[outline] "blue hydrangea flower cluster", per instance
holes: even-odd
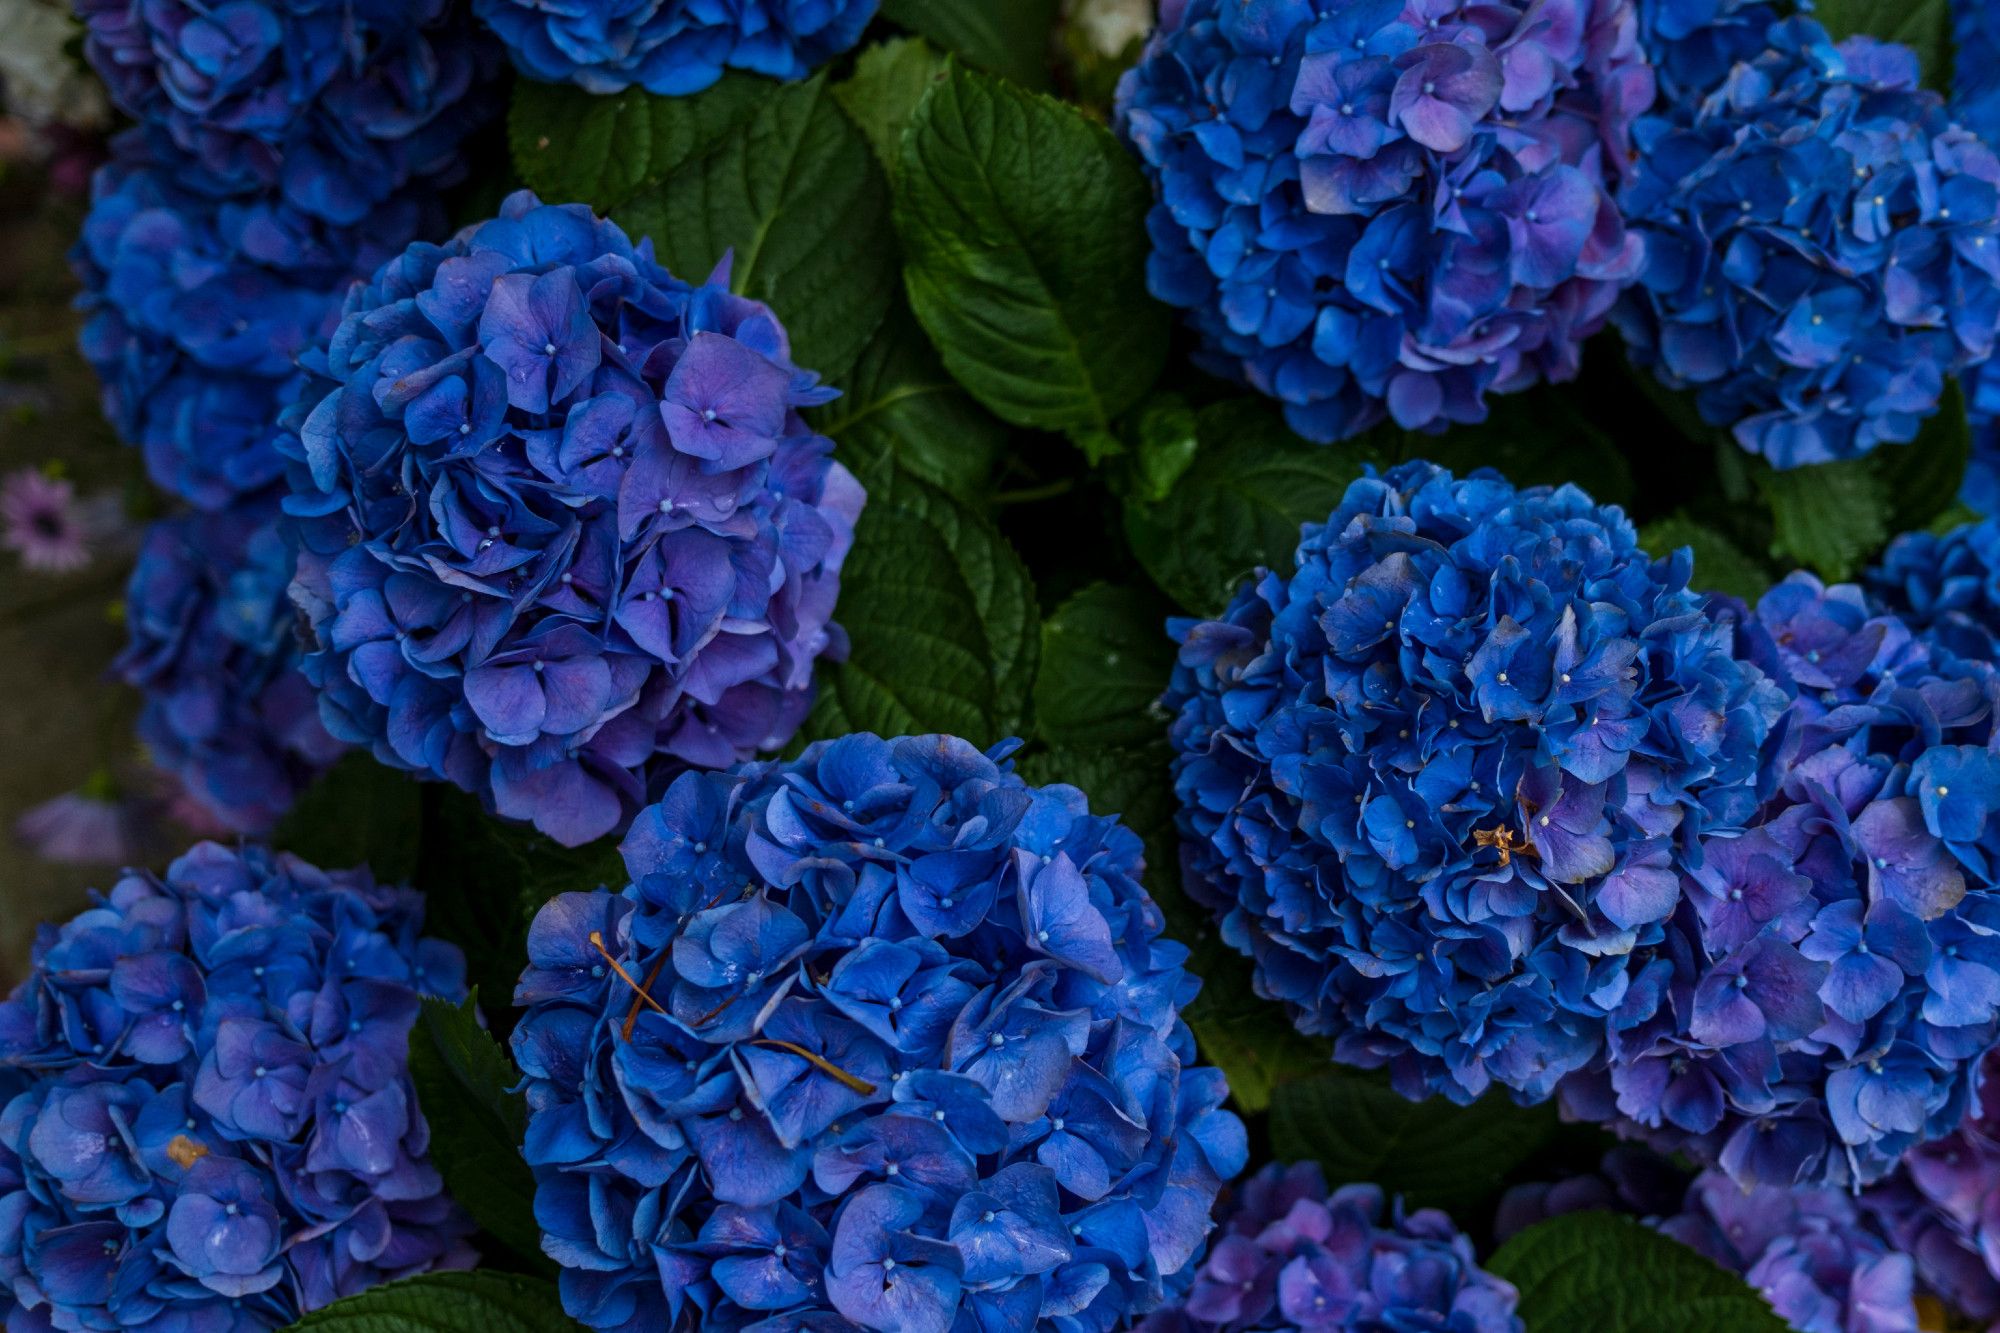
[[[1952,111],[1958,120],[1990,144],[2000,143],[2000,11],[1981,0],[1952,0],[1954,39]],[[1973,450],[1960,498],[1980,514],[2000,514],[2000,365],[1990,357],[1964,380],[1974,431]]]
[[[373,883],[365,871],[330,873],[263,849],[199,844],[158,877],[133,872],[66,924],[41,928],[28,978],[0,1011],[0,1313],[10,1329],[267,1330],[376,1283],[440,1267],[471,1266],[470,1229],[427,1159],[428,1133],[406,1070],[406,1045],[421,993],[462,995],[464,961],[453,946],[421,938],[422,897]]]
[[[545,82],[571,82],[593,93],[615,93],[635,84],[659,95],[689,94],[711,86],[726,68],[752,71],[782,79],[798,79],[855,44],[874,15],[880,0],[649,0],[641,4],[550,5],[537,0],[473,0],[473,12],[499,36],[523,76]]]
[[[316,382],[287,417],[293,513],[302,547],[293,593],[315,636],[303,663],[330,731],[396,767],[451,781],[564,843],[579,844],[622,827],[680,766],[721,767],[785,743],[810,707],[815,659],[846,647],[830,617],[864,492],[798,412],[835,396],[791,362],[786,334],[768,307],[727,292],[727,264],[700,287],[677,280],[613,224],[578,206],[544,206],[525,191],[444,246],[415,245],[353,291],[331,344],[306,358]]]
[[[1244,1167],[1248,1144],[1219,1070],[1200,1066],[1180,1011],[1199,988],[1141,885],[1141,840],[1070,786],[1029,787],[993,753],[942,735],[886,741],[865,733],[810,747],[794,762],[749,764],[732,774],[686,773],[632,825],[622,849],[632,882],[622,891],[560,894],[537,914],[516,1001],[526,1011],[512,1039],[532,1112],[525,1147],[537,1179],[536,1213],[570,1313],[593,1329],[864,1329],[915,1333],[1036,1328],[1107,1333],[1187,1287],[1220,1186]]]
[[[1868,571],[1865,579],[1872,597],[1911,628],[1960,658],[2000,662],[2000,520],[1989,519],[1962,525],[1942,535],[1918,530],[1896,537],[1879,564]]]
[[[463,176],[461,141],[497,110],[498,53],[459,5],[447,0],[349,0],[335,5],[291,0],[76,0],[86,32],[86,53],[121,109],[170,140],[186,154],[189,178],[211,193],[262,192],[313,218],[341,225],[357,225],[406,186],[421,183],[434,190]]]
[[[1909,1255],[1896,1251],[1870,1221],[1865,1206],[1842,1190],[1829,1188],[1743,1187],[1719,1172],[1709,1172],[1693,1183],[1682,1212],[1659,1223],[1659,1229],[1745,1279],[1797,1333],[1916,1333],[1919,1328],[1914,1265]]]
[[[1399,1201],[1386,1211],[1382,1190],[1367,1184],[1348,1185],[1329,1194],[1316,1162],[1267,1166],[1246,1182],[1185,1299],[1170,1309],[1153,1314],[1138,1326],[1142,1333],[1233,1333],[1252,1330],[1449,1330],[1453,1333],[1521,1333],[1525,1324],[1515,1313],[1518,1295],[1514,1287],[1477,1266],[1471,1243],[1442,1211],[1427,1209],[1405,1213]]]
[[[1350,436],[1390,416],[1403,427],[1434,429],[1485,418],[1484,396],[1576,374],[1582,340],[1603,325],[1622,285],[1637,277],[1643,256],[1612,198],[1630,158],[1629,129],[1655,96],[1631,0],[1505,0],[1470,7],[1426,0],[1168,0],[1145,54],[1119,87],[1119,124],[1160,191],[1148,224],[1154,248],[1148,275],[1155,296],[1190,313],[1209,367],[1279,398],[1295,431],[1318,441]]]
[[[303,788],[336,759],[341,749],[320,723],[314,691],[298,670],[299,646],[286,589],[294,568],[275,500],[266,498],[217,513],[171,516],[150,525],[128,584],[124,608],[129,641],[114,670],[145,696],[137,729],[154,762],[177,780],[185,792],[222,826],[251,834],[269,830]]]
[[[1698,5],[1651,1],[1642,6],[1663,95],[1634,133],[1639,169],[1619,201],[1646,251],[1645,273],[1613,315],[1634,359],[1671,387],[1693,389],[1705,420],[1732,430],[1740,445],[1782,468],[1859,456],[1886,442],[1908,442],[1936,408],[1948,377],[1989,356],[2000,321],[2000,159],[1975,135],[1953,122],[1941,97],[1919,88],[1917,57],[1906,48],[1858,36],[1836,45],[1811,18],[1781,19],[1773,6],[1734,0]]]

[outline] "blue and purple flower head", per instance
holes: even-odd
[[[727,292],[727,265],[700,287],[676,280],[612,223],[522,194],[444,246],[415,245],[350,294],[338,332],[305,362],[315,378],[278,444],[294,461],[288,502],[303,547],[293,593],[314,635],[304,661],[329,730],[397,767],[450,781],[570,845],[619,829],[683,767],[717,768],[784,744],[810,707],[815,659],[846,644],[831,616],[864,492],[799,413],[835,395],[791,362],[786,334],[767,306]]]
[[[455,947],[421,937],[422,899],[412,891],[375,885],[365,871],[330,873],[254,846],[234,849],[203,843],[159,876],[131,872],[70,922],[41,928],[30,974],[0,1012],[0,1304],[8,1328],[82,1330],[137,1328],[234,1331],[278,1328],[338,1298],[403,1275],[473,1263],[469,1222],[442,1191],[405,1063],[420,994],[462,995],[464,963]]]
[[[2000,662],[2000,519],[1988,519],[1959,526],[1943,534],[1914,530],[1893,540],[1879,563],[1865,577],[1872,597],[1916,632],[1957,657]]]
[[[1522,1333],[1515,1287],[1477,1266],[1471,1244],[1444,1213],[1433,1208],[1406,1212],[1399,1201],[1386,1207],[1380,1188],[1356,1183],[1329,1193],[1317,1163],[1269,1164],[1245,1183],[1184,1300],[1140,1323],[1141,1333],[1246,1333],[1251,1330],[1449,1330],[1453,1333]]]
[[[294,567],[274,496],[267,496],[215,513],[185,514],[158,520],[149,527],[125,594],[126,647],[114,670],[144,696],[137,732],[153,758],[214,821],[241,833],[268,831],[301,791],[339,756],[342,747],[322,727],[313,690],[299,670],[300,647],[286,590]]]
[[[1180,1011],[1199,987],[1141,885],[1141,841],[1070,786],[1029,787],[993,754],[946,736],[884,740],[863,734],[809,747],[797,760],[682,776],[634,822],[621,848],[632,880],[621,892],[563,893],[537,915],[516,1000],[526,1011],[512,1038],[532,1114],[526,1141],[545,1251],[561,1265],[564,1307],[592,1329],[856,1328],[911,1333],[1039,1327],[1105,1333],[1187,1289],[1220,1185],[1243,1168],[1248,1147],[1219,1070],[1200,1066]]]
[[[1150,280],[1154,295],[1189,312],[1209,365],[1280,399],[1295,430],[1317,440],[1350,436],[1390,416],[1402,427],[1434,429],[1485,418],[1484,396],[1576,374],[1582,341],[1603,325],[1621,286],[1637,277],[1643,257],[1612,199],[1629,165],[1631,125],[1655,95],[1631,0],[1503,0],[1472,7],[1422,0],[1168,0],[1142,60],[1119,87],[1119,124],[1157,184]]]
[[[1728,0],[1705,6],[1646,0],[1641,7],[1663,94],[1657,109],[1636,128],[1637,170],[1619,202],[1646,249],[1645,274],[1614,312],[1632,356],[1671,387],[1692,389],[1704,417],[1780,468],[1856,457],[1886,442],[1907,442],[1937,409],[1947,378],[1988,358],[2000,323],[2000,162],[1989,145],[1953,120],[1942,98],[1918,87],[1918,61],[1908,48],[1856,36],[1838,45],[1810,18],[1784,19],[1771,5]]]
[[[1952,111],[1959,121],[1989,144],[2000,143],[2000,10],[1982,0],[1952,0],[1954,38]],[[1964,382],[1973,428],[1973,449],[1960,499],[1982,514],[2000,513],[2000,367],[1990,358],[1967,374]]]

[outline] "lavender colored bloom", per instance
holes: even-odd
[[[717,768],[785,743],[810,706],[815,659],[845,650],[831,611],[864,492],[798,413],[835,395],[791,362],[786,334],[768,307],[727,292],[725,267],[700,287],[676,280],[610,222],[521,193],[445,246],[416,245],[352,292],[331,344],[307,358],[315,382],[287,418],[293,513],[303,548],[292,592],[314,635],[304,662],[329,731],[397,767],[450,781],[570,845],[619,829],[682,768]]]
[[[879,0],[652,0],[641,3],[553,6],[534,0],[473,0],[473,12],[499,36],[522,75],[543,82],[571,82],[593,93],[614,93],[635,85],[660,95],[687,95],[712,85],[727,67],[789,80],[799,78],[855,45],[877,9]]]
[[[1987,358],[2000,322],[2000,160],[1986,143],[1952,120],[1941,97],[1917,87],[1917,60],[1908,49],[1858,36],[1836,45],[1811,18],[1785,19],[1770,5],[1724,0],[1695,22],[1684,5],[1649,0],[1641,8],[1664,96],[1634,132],[1639,168],[1619,201],[1646,248],[1645,274],[1614,312],[1632,356],[1671,387],[1693,389],[1703,416],[1779,468],[1856,457],[1886,442],[1908,442],[1936,408],[1947,377]]]
[[[462,995],[464,963],[454,947],[420,937],[422,899],[411,891],[374,885],[364,870],[331,874],[254,846],[233,850],[205,842],[174,862],[163,877],[131,872],[68,923],[41,930],[30,976],[0,1009],[0,1219],[0,1308],[10,1329],[276,1329],[338,1298],[403,1275],[471,1264],[470,1224],[442,1191],[404,1060],[420,994]]]
[[[729,774],[685,773],[634,822],[621,848],[632,880],[620,893],[562,893],[537,914],[515,1002],[526,1011],[512,1038],[532,1113],[526,1139],[545,1251],[561,1265],[564,1307],[592,1329],[868,1329],[908,1333],[1039,1328],[1106,1333],[1187,1289],[1220,1185],[1243,1168],[1248,1148],[1219,1070],[1199,1066],[1181,1011],[1199,988],[1140,883],[1141,841],[1113,817],[1093,816],[1075,787],[1029,787],[994,753],[942,735],[885,741],[865,733],[811,746],[794,762],[747,764]]]
[[[1316,1162],[1293,1165],[1270,1164],[1246,1182],[1186,1297],[1172,1308],[1153,1314],[1138,1326],[1143,1333],[1212,1333],[1257,1330],[1449,1330],[1453,1333],[1522,1333],[1515,1288],[1477,1266],[1470,1241],[1437,1209],[1405,1212],[1399,1201],[1386,1209],[1381,1189],[1361,1183],[1329,1193]]]
[[[91,541],[105,523],[101,507],[77,500],[73,483],[28,467],[10,474],[0,485],[0,546],[15,552],[25,568],[42,573],[69,573],[86,567],[92,558]]]
[[[137,732],[153,758],[213,820],[232,831],[254,833],[270,829],[304,787],[337,758],[342,748],[320,723],[313,691],[298,669],[300,651],[286,590],[294,568],[275,500],[269,496],[215,513],[174,516],[151,524],[128,585],[124,609],[129,641],[114,670],[145,697]]]
[[[149,841],[146,814],[137,803],[123,798],[107,775],[31,807],[19,816],[13,829],[16,838],[36,857],[61,864],[120,866],[138,859]]]
[[[1348,437],[1390,416],[1402,427],[1433,430],[1485,418],[1484,395],[1576,375],[1582,341],[1603,325],[1620,288],[1638,276],[1643,256],[1611,197],[1628,168],[1631,124],[1655,94],[1630,0],[1506,0],[1469,7],[1404,0],[1176,0],[1165,5],[1145,55],[1119,86],[1119,125],[1160,192],[1148,224],[1154,246],[1149,272],[1153,294],[1185,310],[1204,343],[1203,363],[1280,399],[1294,429],[1314,440]]]

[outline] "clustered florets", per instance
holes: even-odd
[[[1112,817],[1092,816],[1075,787],[1031,787],[966,742],[938,735],[889,741],[858,734],[732,774],[685,774],[635,822],[622,847],[632,881],[623,891],[561,894],[536,917],[516,1002],[527,1009],[513,1040],[532,1112],[526,1151],[538,1177],[536,1211],[570,1314],[597,1329],[859,1328],[924,1333],[971,1327],[1106,1333],[1189,1282],[1219,1185],[1243,1168],[1247,1145],[1218,1070],[1195,1066],[1193,1039],[1178,1013],[1196,991],[1184,948],[1161,937],[1162,914],[1140,886],[1141,841]]]
[[[874,15],[880,0],[739,0],[725,5],[708,0],[655,0],[639,5],[551,6],[536,0],[474,0],[473,10],[502,40],[522,74],[544,82],[572,82],[594,93],[614,93],[635,85],[662,96],[692,93],[712,85],[726,68],[752,71],[782,79],[796,79],[854,45]]]
[[[1646,250],[1645,275],[1614,313],[1632,356],[1674,388],[1692,388],[1704,417],[1780,468],[1854,457],[1887,442],[1908,442],[1937,406],[1948,377],[1988,357],[2000,322],[2000,161],[1985,142],[1953,122],[1941,97],[1918,86],[1918,60],[1909,49],[1857,36],[1836,45],[1815,20],[1782,18],[1772,5],[1726,0],[1707,6],[1649,0],[1642,7],[1663,96],[1635,131],[1638,171],[1619,201]]]
[[[783,744],[810,707],[815,659],[845,646],[830,617],[864,493],[798,411],[834,396],[791,362],[786,334],[767,306],[728,293],[725,271],[698,288],[675,279],[614,225],[581,206],[544,206],[524,192],[444,246],[416,245],[352,292],[331,345],[307,359],[316,383],[287,417],[301,566],[292,590],[315,635],[304,661],[330,731],[396,767],[448,780],[571,845],[620,829],[679,766],[719,767]]]
[[[1631,0],[1507,0],[1471,7],[1414,0],[1169,0],[1141,62],[1120,85],[1120,123],[1161,193],[1149,221],[1153,294],[1189,311],[1209,364],[1281,399],[1293,428],[1315,440],[1349,436],[1391,415],[1403,427],[1436,429],[1485,417],[1484,395],[1575,375],[1583,339],[1602,326],[1621,286],[1637,276],[1642,257],[1612,198],[1628,163],[1630,124],[1654,97]]]
[[[133,872],[66,925],[42,928],[29,977],[0,1011],[0,1306],[9,1327],[96,1330],[164,1327],[221,1333],[279,1327],[339,1297],[404,1274],[472,1264],[469,1223],[447,1197],[427,1157],[428,1133],[406,1070],[407,1042],[422,993],[462,995],[464,963],[455,947],[421,937],[422,897],[374,884],[363,871],[331,873],[265,850],[199,844],[158,877]]]
[[[1915,530],[1895,538],[1879,563],[1867,572],[1867,585],[1876,601],[1919,634],[1959,658],[2000,662],[2000,519],[1989,519],[1957,527],[1943,534]]]
[[[1386,1212],[1382,1192],[1373,1185],[1349,1185],[1329,1194],[1316,1162],[1286,1167],[1272,1163],[1245,1183],[1184,1300],[1140,1323],[1141,1333],[1247,1333],[1251,1330],[1306,1330],[1447,1329],[1454,1333],[1522,1333],[1515,1288],[1477,1266],[1471,1244],[1444,1213],[1432,1208],[1405,1213],[1399,1201]]]

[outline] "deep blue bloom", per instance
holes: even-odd
[[[590,1328],[627,1330],[868,1329],[906,1333],[1043,1328],[1069,1333],[1105,1333],[1187,1289],[1220,1185],[1243,1168],[1248,1147],[1219,1070],[1199,1066],[1181,1011],[1199,988],[1141,885],[1141,841],[1070,786],[1029,787],[993,754],[946,736],[883,740],[865,733],[809,747],[797,760],[683,775],[635,820],[621,847],[632,881],[620,892],[562,893],[537,914],[516,999],[527,1010],[512,1038],[532,1113],[526,1143],[546,1252],[561,1265],[564,1307]]]
[[[464,175],[461,142],[498,110],[499,54],[459,5],[443,0],[351,0],[338,4],[300,3],[296,0],[76,0],[86,31],[86,53],[122,110],[168,137],[188,155],[183,182],[217,195],[257,190],[312,218],[356,226],[409,185],[435,189]]]
[[[1613,314],[1634,359],[1671,387],[1693,389],[1704,417],[1780,468],[1859,456],[1886,442],[1908,442],[1937,407],[1946,379],[1989,356],[2000,317],[2000,161],[1985,142],[1953,121],[1942,98],[1918,87],[1916,56],[1906,48],[1859,37],[1837,44],[1810,18],[1784,19],[1770,4],[1723,0],[1699,23],[1676,0],[1646,0],[1641,10],[1663,97],[1633,133],[1639,166],[1618,201],[1646,248],[1645,272]]]
[[[1119,126],[1157,185],[1149,282],[1156,297],[1188,311],[1209,367],[1278,397],[1299,433],[1322,441],[1352,435],[1389,416],[1408,429],[1484,419],[1484,396],[1576,374],[1582,341],[1603,325],[1621,286],[1637,277],[1643,256],[1611,198],[1628,167],[1631,123],[1655,95],[1631,0],[1506,0],[1469,7],[1418,0],[1168,0],[1143,58],[1119,86]]]
[[[331,343],[304,360],[314,378],[277,445],[293,462],[289,499],[302,548],[293,594],[314,635],[304,663],[329,730],[397,767],[450,781],[570,845],[619,829],[680,767],[721,767],[785,743],[810,707],[815,659],[845,650],[832,613],[863,490],[798,413],[835,395],[791,362],[786,333],[767,306],[727,292],[727,264],[700,287],[675,279],[618,228],[581,206],[544,206],[524,191],[444,246],[417,244],[352,291]]]
[[[464,963],[455,947],[421,937],[422,897],[375,883],[364,870],[328,874],[287,855],[201,843],[159,877],[133,872],[66,924],[41,928],[29,977],[0,1008],[0,1306],[9,1329],[172,1329],[219,1333],[278,1328],[340,1297],[403,1275],[473,1263],[469,1222],[442,1191],[404,1060],[420,993],[462,996]]]
[[[1471,1243],[1444,1213],[1433,1208],[1406,1212],[1399,1201],[1386,1209],[1382,1190],[1370,1184],[1349,1184],[1330,1194],[1316,1162],[1286,1167],[1273,1162],[1247,1181],[1184,1300],[1140,1323],[1141,1333],[1209,1333],[1260,1330],[1449,1330],[1453,1333],[1521,1333],[1524,1323],[1515,1313],[1517,1289],[1477,1266]]]
[[[693,94],[713,84],[726,68],[752,71],[782,79],[798,79],[855,44],[874,15],[880,0],[605,0],[592,4],[549,5],[538,0],[474,0],[472,11],[499,36],[522,75],[544,82],[571,82],[594,93],[615,93],[635,84],[659,95]]]
[[[2000,10],[1982,0],[1953,0],[1954,42],[1952,112],[1957,119],[1988,143],[2000,142]],[[1990,357],[1977,368],[1968,372],[1964,382],[1974,429],[1974,445],[1960,499],[1981,514],[2000,514],[2000,367]]]
[[[1916,531],[1897,537],[1867,576],[1869,588],[1879,601],[1912,628],[1960,657],[2000,662],[2000,520],[1989,519],[1960,526],[1944,534]]]
[[[311,687],[298,670],[300,650],[287,591],[294,560],[282,533],[276,498],[267,494],[216,513],[185,514],[157,520],[148,530],[126,590],[124,615],[129,641],[114,669],[145,697],[137,732],[157,765],[173,776],[204,811],[228,828],[251,833],[267,831],[307,784],[337,757],[342,747],[324,731]]]

